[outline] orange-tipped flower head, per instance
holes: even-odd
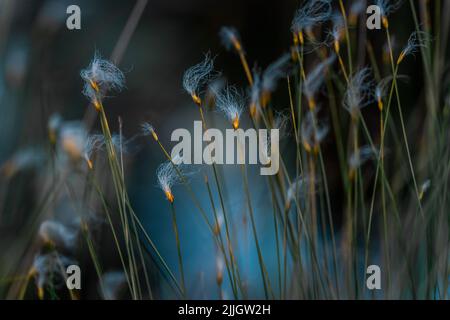
[[[305,44],[304,43],[303,30],[311,30],[315,26],[325,22],[331,17],[332,9],[331,0],[309,0],[304,2],[303,6],[298,9],[295,14],[291,24],[291,31],[293,34],[297,34],[298,40],[301,45]]]
[[[183,174],[182,167],[182,159],[181,155],[176,155],[169,161],[162,163],[157,169],[156,173],[158,181],[159,186],[164,193],[167,200],[172,204],[174,200],[174,195],[172,191],[172,186],[177,183],[181,180],[180,174]]]
[[[80,74],[85,83],[84,84],[83,93],[91,102],[95,107],[98,112],[100,109],[101,102],[105,94],[109,91],[113,91],[120,92],[123,88],[125,84],[125,78],[121,70],[115,66],[112,62],[102,59],[97,52],[87,68],[82,70]]]
[[[186,70],[183,76],[183,87],[197,105],[201,106],[202,101],[199,94],[203,91],[203,87],[212,79],[216,76],[213,69],[213,60],[208,52],[205,56],[203,61],[191,67]]]
[[[217,93],[216,98],[216,105],[219,110],[223,113],[230,122],[234,129],[236,129],[239,127],[240,119],[245,101],[242,95],[235,87],[231,86],[226,86],[221,92]]]
[[[38,291],[37,293],[39,299],[44,299],[44,288],[50,285],[55,286],[55,279],[63,279],[67,276],[65,272],[67,267],[74,264],[78,264],[77,262],[53,250],[52,252],[44,254],[37,255],[34,259],[32,269],[30,275],[35,277],[36,286]],[[65,283],[64,281],[61,283]]]
[[[403,61],[405,57],[411,54],[414,54],[421,47],[426,47],[429,41],[430,41],[429,36],[426,32],[420,31],[415,31],[409,37],[407,45],[404,47],[397,60],[397,65],[398,65]]]
[[[157,134],[154,128],[150,123],[146,122],[141,125],[141,129],[144,135],[151,135],[155,141],[158,141],[159,139]]]
[[[319,150],[319,146],[325,137],[328,132],[328,126],[318,121],[317,116],[318,108],[316,108],[308,112],[306,116],[302,122],[300,133],[303,146],[308,153],[312,153],[317,154]]]
[[[232,121],[232,125],[235,130],[239,128],[239,116],[237,113]]]

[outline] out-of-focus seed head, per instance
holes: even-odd
[[[57,221],[53,220],[46,220],[41,223],[38,234],[43,241],[59,248],[69,250],[73,250],[77,244],[78,230],[74,228],[68,227],[61,223]]]
[[[325,137],[328,132],[329,128],[325,123],[317,119],[317,113],[319,110],[319,108],[314,108],[316,109],[308,111],[302,123],[300,132],[302,144],[307,152],[316,154],[319,150],[319,146]]]
[[[236,28],[229,26],[224,26],[220,29],[219,33],[222,43],[227,50],[231,50],[232,48],[238,52],[239,53],[243,52],[243,50],[241,42],[239,33]]]
[[[304,43],[303,35],[303,31],[311,28],[319,24],[326,22],[330,17],[332,13],[332,8],[330,0],[307,0],[296,12],[292,21],[291,26],[291,30],[294,35],[294,40],[297,36],[298,41],[302,44]]]
[[[52,252],[44,254],[37,255],[34,260],[32,267],[32,275],[35,277],[36,285],[38,289],[38,295],[39,299],[44,299],[44,290],[46,286],[51,284],[55,288],[61,288],[65,284],[66,270],[67,266],[78,263],[72,259],[60,254],[53,250]]]
[[[397,65],[401,63],[406,56],[411,55],[418,51],[418,49],[422,47],[426,47],[430,41],[430,37],[429,34],[423,31],[416,31],[411,34],[409,38],[406,46],[404,47],[397,60]]]
[[[141,125],[141,129],[143,134],[146,135],[151,135],[154,139],[156,141],[160,140],[159,139],[156,132],[154,128],[150,123],[146,122],[142,124]]]
[[[44,165],[46,159],[45,153],[41,148],[37,147],[26,147],[15,152],[7,161],[0,165],[0,172],[4,174],[7,177],[11,178],[17,173],[21,171],[40,167],[40,166]]]
[[[350,7],[349,14],[349,19],[348,17],[349,24],[350,26],[354,26],[356,23],[359,15],[365,10],[366,6],[366,4],[364,0],[356,0],[358,1],[354,1]]]
[[[350,113],[354,120],[358,115],[359,110],[364,107],[371,103],[373,99],[372,91],[373,87],[373,80],[370,79],[371,74],[371,70],[368,68],[363,68],[354,74],[349,80],[346,90],[344,94],[343,105],[346,110]]]
[[[122,292],[126,287],[126,277],[124,273],[120,271],[109,271],[102,275],[101,280],[102,285],[100,287],[102,295],[105,300],[116,300],[120,298]]]
[[[278,80],[288,75],[290,71],[291,67],[290,61],[291,61],[291,54],[284,54],[265,69],[262,75],[261,84],[261,89],[263,94],[272,93],[276,89]]]
[[[184,167],[182,163],[182,156],[178,154],[171,159],[171,161],[167,161],[161,164],[157,169],[156,173],[159,186],[164,193],[167,199],[170,203],[174,203],[174,196],[172,192],[172,186],[181,182],[180,174],[184,174]]]
[[[315,102],[314,97],[321,86],[325,77],[325,73],[328,69],[331,64],[335,61],[336,57],[333,53],[333,55],[317,65],[311,72],[307,75],[303,84],[304,93],[308,100],[308,105],[311,110],[315,108]]]

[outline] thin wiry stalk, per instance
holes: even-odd
[[[244,190],[246,195],[246,199],[250,216],[253,234],[255,244],[257,251],[260,268],[261,272],[261,276],[263,280],[264,290],[266,298],[267,300],[269,297],[269,293],[273,297],[273,293],[270,282],[270,279],[268,279],[268,276],[261,250],[259,243],[254,216],[250,195],[248,187],[248,179],[245,165],[242,165],[241,168],[243,178],[244,186]]]
[[[185,282],[185,278],[184,271],[183,262],[180,243],[178,227],[177,223],[175,205],[174,207],[173,201],[170,205],[172,216],[172,222],[175,236],[177,251],[179,267],[181,278],[181,284],[184,298],[187,298],[187,294]]]
[[[325,188],[325,192],[327,207],[328,217],[328,221],[330,225],[330,229],[332,245],[333,255],[333,264],[335,283],[337,297],[339,300],[339,288],[338,277],[337,254],[335,234],[334,227],[334,223],[331,210],[331,204],[329,191],[326,171],[325,170],[325,166],[323,157],[320,145],[319,148],[319,156],[322,175],[324,188]]]
[[[240,59],[246,75],[248,81],[250,85],[253,85],[253,81],[252,74],[251,74],[245,54],[241,51],[239,54]]]
[[[103,104],[99,102],[100,121],[105,139],[109,163],[112,174],[114,189],[115,187],[116,196],[118,203],[119,215],[121,219],[124,237],[125,237],[129,267],[131,284],[132,284],[132,295],[133,299],[137,299],[137,269],[133,261],[133,257],[131,254],[132,250],[129,238],[128,217],[127,219],[126,212],[125,193],[121,178],[120,170],[114,146],[112,142],[112,137],[107,118],[103,108]]]
[[[223,198],[221,185],[219,181],[219,175],[218,177],[215,161],[212,165],[214,173],[214,177],[216,184],[217,190],[219,194],[222,211],[224,219],[226,235],[228,249],[231,263],[232,271],[234,282],[234,289],[236,290],[238,284],[242,288],[241,280],[240,282],[239,277],[239,272],[238,265],[236,261],[234,256],[230,234],[228,216],[227,211],[226,211]],[[208,127],[206,121],[204,117],[202,117],[203,126],[206,130]],[[237,291],[233,291],[236,296],[237,296]],[[201,106],[200,109],[201,111]]]
[[[307,225],[305,222],[304,216],[300,208],[299,202],[297,201],[297,197],[294,197],[295,206],[296,206],[297,215],[300,220],[301,224],[303,227],[304,234],[308,245],[310,250],[312,261],[312,266],[315,271],[319,276],[319,281],[323,289],[325,286],[323,280],[322,272],[320,272],[318,260],[310,233],[306,227]],[[292,180],[291,180],[282,156],[280,154],[280,167],[281,171],[284,175],[287,181],[288,185],[292,185]],[[262,118],[264,123],[267,128],[270,128],[269,124],[265,115],[262,113]],[[300,251],[300,239],[298,239],[299,244],[298,248]],[[301,252],[298,253],[301,255]]]
[[[151,300],[153,295],[152,290],[150,284],[147,268],[140,243],[139,235],[137,231],[136,224],[134,220],[135,219],[131,219],[132,230],[135,235],[137,248],[141,264],[143,270],[145,283],[147,287],[148,293]],[[123,158],[123,144],[122,123],[121,118],[119,118],[120,130],[119,134],[120,142],[119,140],[120,150],[120,162],[122,178],[122,181],[125,181],[124,169]],[[124,198],[126,198],[126,194],[124,192]]]
[[[101,190],[99,185],[94,176],[92,176],[92,182],[101,200],[102,205],[106,215],[113,237],[116,248],[118,252],[119,256],[126,279],[129,290],[132,292],[132,289],[130,280],[124,257],[121,249],[120,246],[117,234],[115,230],[108,206],[106,202],[106,200]]]
[[[345,33],[347,44],[348,65],[349,69],[349,74],[351,75],[353,74],[352,59],[351,43],[350,40],[348,24],[346,12],[345,7],[342,0],[339,0],[339,6],[343,17]]]

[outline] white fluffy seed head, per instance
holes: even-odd
[[[153,134],[155,131],[154,126],[147,122],[141,124],[141,130],[144,135],[153,135]]]
[[[334,54],[319,64],[307,75],[303,85],[304,93],[308,99],[312,99],[320,88],[322,84],[325,77],[325,73],[330,65],[335,61],[336,57]]]
[[[90,146],[89,136],[83,122],[74,121],[72,122],[66,122],[61,125],[59,137],[59,145],[62,151],[63,151],[68,155],[70,159],[74,160],[78,160],[83,157],[87,153],[91,152],[86,148]]]
[[[142,124],[141,125],[141,129],[142,133],[144,136],[149,135],[151,135],[154,139],[156,141],[160,140],[154,128],[150,123],[146,122]]]
[[[103,151],[106,146],[106,139],[103,134],[88,134],[84,124],[80,122],[75,121],[73,122],[66,122],[62,124],[59,133],[59,148],[73,161],[78,161],[81,159],[85,159],[92,170],[92,164],[90,160],[95,152]],[[112,134],[112,146],[117,152],[128,153],[128,141],[118,134]]]
[[[431,185],[431,181],[432,180],[428,179],[426,180],[421,184],[420,189],[420,194],[422,195],[426,192],[427,192]]]
[[[291,26],[291,31],[294,33],[298,33],[306,29],[311,28],[316,25],[326,22],[330,17],[332,13],[332,8],[330,0],[309,0],[304,3],[304,5],[297,10],[292,21]]]
[[[41,223],[38,234],[43,241],[51,243],[57,247],[69,250],[73,250],[77,243],[77,238],[78,234],[76,229],[67,227],[61,223],[53,220],[47,220]]]
[[[392,76],[388,76],[379,81],[376,86],[374,92],[375,99],[378,101],[383,99],[387,92],[387,88],[389,84],[392,80],[393,78]]]
[[[81,70],[80,75],[84,82],[84,86],[83,93],[90,101],[94,101],[98,98],[102,98],[107,92],[112,91],[119,92],[125,87],[125,78],[123,72],[111,62],[101,58],[99,54],[96,52],[92,60],[86,69]]]
[[[331,17],[332,24],[332,28],[329,32],[328,30],[328,35],[331,39],[333,43],[337,41],[340,41],[345,32],[344,27],[345,29],[345,24],[341,13],[337,12],[335,12]]]
[[[109,271],[102,275],[102,285],[99,287],[102,291],[103,298],[106,300],[116,300],[120,298],[121,290],[125,289],[126,283],[126,277],[124,273],[120,271]]]
[[[352,153],[348,160],[348,162],[350,169],[357,169],[367,161],[374,158],[378,156],[379,152],[379,151],[375,149],[370,146],[364,146],[360,148],[357,151]]]
[[[253,118],[257,113],[261,111],[262,103],[261,99],[263,94],[262,95],[261,78],[261,74],[260,70],[255,68],[255,70],[253,70],[253,83],[250,87],[248,91],[249,101],[250,114]]]
[[[224,89],[216,94],[216,105],[219,111],[221,111],[232,124],[236,130],[239,125],[240,117],[242,113],[245,104],[245,100],[241,92],[240,92],[233,86],[226,86]]]
[[[49,131],[52,132],[56,132],[59,128],[60,127],[63,120],[60,114],[56,113],[54,113],[49,117],[47,126]]]
[[[0,165],[0,172],[4,173],[6,176],[10,177],[20,171],[25,170],[37,168],[44,164],[46,159],[45,153],[41,148],[32,146],[34,147],[27,147],[19,150],[13,154],[11,158],[4,163]]]
[[[399,9],[402,4],[403,0],[376,0],[375,4],[379,7],[381,11],[381,15],[384,17],[386,17],[390,14]]]
[[[407,44],[403,49],[400,56],[402,60],[406,56],[416,53],[421,47],[426,47],[430,41],[430,37],[429,34],[423,31],[414,31],[410,36],[408,40]]]
[[[218,77],[209,82],[206,89],[205,98],[206,105],[210,106],[211,108],[214,107],[215,103],[215,98],[216,92],[220,92],[225,86],[226,84],[226,80],[222,77]]]
[[[350,16],[357,16],[362,13],[365,9],[366,8],[366,4],[365,1],[361,0],[356,0],[358,1],[354,1],[350,7],[349,14],[350,12]]]
[[[105,144],[105,139],[103,135],[98,134],[94,134],[88,136],[85,142],[84,149],[84,155],[87,160],[91,159],[92,155],[103,148]]]
[[[372,92],[373,86],[373,81],[370,79],[371,71],[369,68],[363,68],[354,74],[349,80],[346,90],[344,94],[343,103],[344,108],[350,113],[353,117],[357,115],[358,110],[366,106],[372,102],[373,98]]]
[[[40,254],[36,256],[33,262],[33,272],[36,280],[36,284],[39,289],[43,289],[47,285],[51,283],[54,287],[59,288],[65,284],[66,268],[70,265],[78,263],[74,260],[58,253],[56,251],[52,251],[52,252],[44,254]]]
[[[290,70],[291,64],[290,66],[291,54],[284,54],[265,69],[262,75],[261,84],[261,89],[264,93],[269,92],[273,92],[276,88],[278,80],[282,78],[287,76]]]
[[[291,128],[290,126],[291,116],[288,112],[280,111],[281,112],[276,112],[274,119],[272,128],[274,129],[278,129],[279,131],[279,135],[280,139],[285,137],[289,135],[289,132]]]
[[[308,190],[309,183],[311,183],[310,180],[302,176],[300,176],[293,180],[287,189],[286,200],[289,203],[293,201],[297,198],[301,200],[302,200],[306,197]]]
[[[251,87],[250,88],[250,92],[249,94],[251,103],[253,103],[257,106],[260,102],[261,94],[261,73],[257,70],[256,69],[253,73],[253,83]]]
[[[191,67],[186,70],[183,76],[183,87],[189,95],[193,98],[196,103],[200,103],[199,97],[203,90],[206,84],[216,76],[214,72],[214,61],[208,52],[205,56],[203,61]]]
[[[329,130],[329,127],[324,122],[317,120],[317,113],[319,110],[318,106],[314,110],[308,111],[303,121],[302,121],[300,133],[302,142],[306,150],[309,152],[317,148],[318,145],[322,142]]]

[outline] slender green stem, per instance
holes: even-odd
[[[179,267],[181,278],[181,284],[184,298],[187,298],[187,293],[186,289],[185,280],[184,270],[183,263],[179,233],[177,222],[176,213],[174,203],[171,203],[170,205],[172,216],[172,220],[173,228],[175,236],[177,251]]]

